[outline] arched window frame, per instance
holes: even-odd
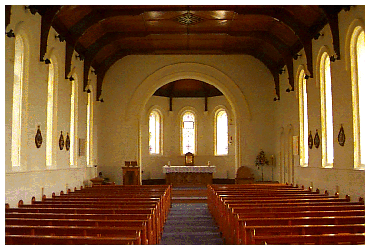
[[[86,120],[86,147],[87,145],[86,152],[86,163],[87,167],[93,167],[93,144],[94,146],[93,139],[93,131],[94,103],[93,101],[94,91],[90,85],[90,94],[88,91],[87,95],[87,99]]]
[[[359,48],[359,42],[361,42],[359,38],[363,35],[363,40],[365,40],[365,31],[362,25],[357,25],[349,32],[351,32],[349,48],[350,62],[351,77],[352,95],[353,125],[354,168],[360,170],[365,168],[365,162],[364,158],[361,153],[363,149],[368,142],[360,139],[365,138],[366,129],[363,129],[361,134],[361,127],[366,127],[364,124],[366,119],[361,120],[361,116],[364,112],[364,108],[360,109],[367,106],[363,103],[366,99],[364,95],[366,94],[363,88],[365,87],[364,78],[364,67],[363,63],[365,55],[362,55],[362,61],[360,57],[361,56],[358,52]],[[359,68],[359,58],[361,65]],[[363,45],[363,49],[365,49],[365,45]]]
[[[163,117],[162,113],[159,109],[155,108],[149,112],[148,121],[148,146],[149,154],[152,155],[159,155],[163,154]],[[153,154],[150,150],[151,144],[151,132],[154,132],[155,148]],[[151,119],[152,113],[155,117],[155,126],[153,129],[151,126]]]
[[[58,68],[57,59],[52,55],[49,60],[50,60],[50,64],[48,64],[48,78],[47,101],[47,112],[46,135],[46,169],[56,169],[56,158],[55,153],[56,155],[57,146],[56,139],[60,137],[57,136],[57,130],[55,129],[57,122],[57,109],[55,104],[57,103],[58,81]]]
[[[298,85],[299,114],[300,132],[300,166],[305,167],[309,166],[308,165],[309,158],[308,149],[308,108],[307,81],[305,78],[305,72],[302,66],[298,69],[297,79]]]
[[[220,108],[215,112],[214,119],[214,154],[217,156],[223,156],[228,155],[228,136],[229,138],[228,124],[229,118],[227,110],[224,108]],[[220,126],[219,122],[219,117],[224,114],[226,115],[226,134],[220,134],[219,127]],[[219,147],[226,147],[225,151],[224,151]],[[221,146],[220,143],[224,144]]]
[[[19,30],[15,38],[14,51],[14,67],[13,90],[12,117],[12,134],[11,157],[12,171],[25,171],[27,167],[27,162],[25,157],[22,153],[22,146],[27,144],[27,136],[23,136],[27,134],[27,126],[23,126],[27,123],[27,101],[28,79],[29,51],[27,38],[23,31],[24,30]]]
[[[333,167],[334,159],[334,151],[333,112],[332,94],[331,73],[331,66],[329,54],[324,50],[319,56],[319,75],[320,93],[321,115],[321,131],[322,167],[329,168]]]
[[[72,75],[73,80],[71,82],[71,93],[70,104],[71,102],[70,109],[70,131],[69,135],[70,139],[70,167],[77,167],[77,145],[78,145],[77,141],[78,135],[77,136],[78,130],[78,82],[78,78],[76,74]]]
[[[185,155],[188,151],[186,152],[185,153],[183,148],[184,146],[184,117],[187,113],[191,113],[194,117],[194,152],[190,152],[194,154],[195,156],[197,153],[197,120],[195,111],[194,111],[190,109],[186,109],[185,111],[181,113],[180,120],[180,151],[181,155]]]

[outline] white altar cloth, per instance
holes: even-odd
[[[216,166],[169,166],[165,165],[164,167],[163,165],[163,173],[167,174],[168,173],[214,173],[216,170]]]

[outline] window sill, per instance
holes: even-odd
[[[365,169],[365,164],[360,164],[360,166],[354,168],[354,170],[364,171]]]
[[[151,153],[153,154],[149,154],[149,156],[157,157],[162,156],[164,155],[160,153]]]
[[[308,164],[304,164],[302,165],[298,165],[303,168],[307,168],[308,166]]]
[[[328,164],[326,165],[325,165],[321,168],[328,169],[332,169],[333,168],[333,164]]]

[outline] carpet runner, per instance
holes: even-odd
[[[217,226],[214,221],[209,211],[206,203],[173,203],[165,225],[160,243],[162,245],[220,245],[224,244],[223,237],[222,239]]]

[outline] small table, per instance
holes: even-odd
[[[163,166],[163,171],[166,175],[166,184],[176,186],[207,186],[207,184],[212,184],[213,176],[214,171],[215,173],[216,166],[169,166],[165,165],[167,166]]]

